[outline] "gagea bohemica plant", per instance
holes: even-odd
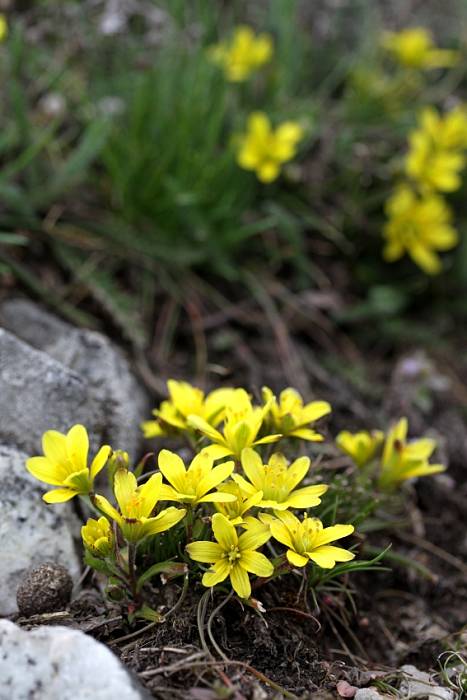
[[[43,455],[28,458],[26,467],[36,479],[56,487],[42,496],[47,504],[61,503],[77,496],[84,500],[82,511],[96,513],[81,527],[85,561],[106,583],[106,592],[110,600],[119,603],[130,622],[138,617],[161,622],[169,616],[160,614],[151,581],[157,579],[165,584],[177,576],[183,577],[182,596],[199,582],[208,589],[216,587],[260,611],[264,609],[260,601],[261,587],[272,579],[292,573],[301,574],[302,585],[319,580],[319,574],[344,569],[356,555],[356,544],[347,539],[344,547],[333,543],[352,536],[354,525],[336,523],[336,506],[327,526],[312,513],[329,513],[329,508],[319,509],[330,485],[321,482],[318,469],[305,454],[311,444],[325,441],[315,424],[331,412],[330,404],[321,400],[305,404],[297,390],[286,388],[277,399],[269,388],[263,388],[262,401],[256,406],[245,389],[220,388],[206,395],[185,382],[168,381],[169,397],[142,427],[146,438],[180,439],[179,453],[165,449],[148,455],[133,469],[126,452],[102,445],[89,465],[89,439],[84,425],[73,425],[66,435],[51,429],[43,435]],[[403,418],[385,434],[380,431],[338,434],[337,447],[352,459],[347,489],[352,479],[366,485],[369,500],[379,493],[381,500],[408,479],[442,471],[445,467],[428,462],[437,444],[428,438],[407,441],[408,422]],[[94,484],[100,477],[103,493],[98,493]],[[105,469],[108,487],[101,476]],[[157,468],[149,466],[155,458]]]

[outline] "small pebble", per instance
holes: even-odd
[[[71,576],[66,568],[58,564],[47,562],[29,570],[18,587],[16,595],[18,608],[21,614],[27,617],[38,614],[56,612],[64,610],[70,601],[73,583]]]

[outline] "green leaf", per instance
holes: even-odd
[[[137,585],[137,591],[141,590],[145,583],[149,581],[153,577],[157,575],[164,574],[166,579],[169,579],[186,574],[187,568],[186,564],[172,561],[171,559],[166,561],[160,562],[155,564],[148,569],[138,578]]]
[[[156,623],[162,622],[164,619],[162,615],[146,604],[145,604],[135,612],[133,616],[134,618],[143,619]]]

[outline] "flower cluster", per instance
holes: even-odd
[[[57,487],[43,497],[50,504],[80,496],[97,517],[89,517],[81,530],[86,563],[109,578],[108,594],[126,602],[129,618],[137,616],[156,621],[160,615],[148,605],[144,592],[146,583],[154,576],[201,575],[202,585],[211,588],[228,580],[236,594],[245,601],[266,579],[310,566],[313,574],[322,569],[333,569],[338,561],[344,565],[356,556],[353,551],[332,544],[352,534],[353,524],[324,524],[309,511],[318,508],[329,487],[313,474],[311,458],[295,451],[299,440],[303,446],[324,440],[315,423],[332,411],[330,405],[322,400],[305,403],[298,392],[288,387],[277,398],[267,386],[263,388],[261,401],[256,405],[249,394],[242,388],[221,389],[207,394],[185,382],[168,381],[169,398],[154,412],[155,420],[142,426],[147,436],[187,435],[194,451],[187,464],[177,452],[160,449],[153,470],[146,475],[141,473],[146,461],[133,470],[127,453],[103,445],[88,466],[89,439],[85,427],[76,424],[65,435],[52,430],[43,434],[43,455],[28,458],[26,467],[37,479]],[[379,460],[378,482],[381,489],[388,489],[404,479],[442,471],[443,466],[427,464],[436,443],[427,439],[407,442],[407,422],[404,418],[384,437],[381,432],[341,433],[336,440],[341,449],[351,455],[362,470]],[[106,466],[111,495],[96,492],[96,478]],[[269,542],[267,550],[260,550]]]
[[[402,482],[417,477],[431,475],[444,471],[446,466],[439,464],[430,464],[429,460],[436,447],[436,440],[425,438],[407,441],[408,423],[407,418],[402,418],[385,434],[377,430],[370,432],[364,431],[353,433],[344,430],[336,437],[336,443],[341,450],[350,456],[357,466],[362,469],[368,469],[376,478],[379,488],[383,490],[392,490]]]
[[[459,105],[443,116],[430,106],[421,113],[418,127],[409,134],[409,149],[404,166],[407,181],[399,185],[386,203],[387,222],[383,231],[386,242],[384,257],[390,262],[398,260],[406,253],[428,274],[437,274],[442,267],[438,252],[452,249],[458,243],[458,233],[452,225],[452,213],[441,193],[448,193],[459,189],[461,182],[461,173],[466,164],[465,153],[467,146],[467,108]]]
[[[386,32],[383,36],[382,44],[398,64],[405,68],[419,70],[439,68],[448,68],[457,64],[459,60],[459,52],[452,50],[440,49],[436,47],[432,34],[425,28],[419,27],[405,29],[398,32]]]

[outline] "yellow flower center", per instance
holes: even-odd
[[[288,498],[290,491],[287,481],[287,467],[286,463],[277,462],[272,464],[270,463],[264,466],[263,499],[266,500],[271,500],[280,503]]]
[[[224,559],[228,559],[228,561],[231,567],[241,558],[241,553],[238,547],[239,546],[231,545],[229,550],[228,550],[223,553],[223,557]]]

